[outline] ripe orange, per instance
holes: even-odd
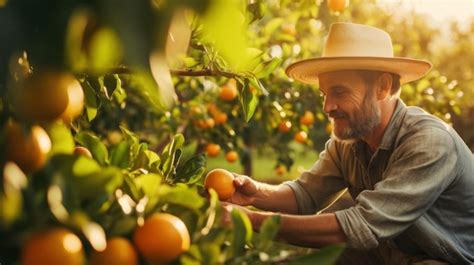
[[[67,89],[68,103],[66,108],[62,114],[61,113],[61,118],[64,122],[69,123],[73,121],[77,117],[81,114],[84,106],[84,93],[80,84],[77,80],[73,79]]]
[[[49,121],[61,118],[67,121],[71,120],[81,113],[83,105],[84,97],[82,88],[73,75],[67,73],[50,70],[48,71],[40,71],[35,73],[25,80],[23,84],[15,91],[13,103],[14,108],[18,114],[27,119],[33,121]]]
[[[296,33],[296,28],[294,23],[286,23],[282,24],[282,32],[289,35],[294,36],[295,36],[297,32]]]
[[[308,137],[307,133],[304,131],[300,131],[296,133],[294,137],[295,141],[299,142],[300,143],[305,143]]]
[[[227,114],[222,112],[218,112],[220,113],[215,113],[213,116],[216,124],[222,124],[226,122],[228,118]]]
[[[221,148],[218,144],[209,143],[205,148],[207,154],[211,157],[215,157],[219,155]]]
[[[278,126],[280,132],[285,133],[289,132],[292,126],[291,122],[289,121],[283,121],[279,124],[279,128]]]
[[[113,237],[107,241],[107,246],[105,250],[101,252],[94,251],[91,255],[90,261],[90,265],[106,265],[111,264],[130,265],[134,265],[138,264],[138,258],[137,253],[133,245],[127,239],[120,237]]]
[[[235,99],[237,97],[238,93],[238,91],[235,82],[228,82],[228,83],[221,87],[221,89],[219,95],[220,99],[224,100],[225,101],[231,101]]]
[[[48,152],[51,150],[51,141],[47,133],[39,126],[33,126],[29,132],[24,132],[22,126],[15,122],[7,124],[5,133],[6,139],[6,156],[7,160],[15,162],[25,173],[31,173],[41,168],[45,164]]]
[[[330,10],[334,12],[340,12],[344,10],[349,4],[349,0],[327,0],[327,4]]]
[[[58,264],[83,265],[85,262],[84,254],[82,244],[79,238],[68,230],[64,228],[52,228],[52,229],[34,234],[26,241],[22,248],[21,259],[21,265],[52,264]]]
[[[304,125],[312,125],[314,121],[314,115],[313,113],[309,111],[305,111],[304,115],[300,117],[300,123]]]
[[[212,188],[216,191],[220,200],[226,200],[230,198],[235,193],[235,188],[233,183],[234,177],[230,172],[224,169],[214,169],[207,174],[205,178],[204,185],[206,189]]]
[[[93,158],[93,157],[90,151],[86,148],[81,146],[77,146],[76,148],[75,146],[73,153],[75,154],[84,155],[89,158]]]
[[[231,151],[227,152],[225,156],[226,160],[230,163],[232,163],[239,159],[239,156],[237,152],[235,151]]]
[[[285,174],[286,172],[286,168],[282,165],[278,165],[275,169],[275,173],[279,176],[281,176]]]
[[[152,264],[159,264],[168,263],[174,260],[181,254],[189,249],[190,245],[190,236],[186,226],[182,220],[173,215],[165,213],[155,213],[146,219],[143,226],[137,228],[134,233],[133,238],[134,243],[141,255]]]
[[[200,119],[194,122],[194,124],[198,127],[202,129],[209,129],[214,127],[215,126],[215,122],[213,118],[208,118],[206,119]]]

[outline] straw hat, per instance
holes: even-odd
[[[390,36],[385,31],[369,26],[351,23],[335,23],[331,25],[325,46],[321,57],[308,59],[296,62],[287,67],[286,72],[289,77],[307,83],[314,84],[318,84],[318,75],[322,73],[343,70],[372,70],[381,71],[398,74],[400,77],[400,83],[403,84],[423,77],[432,67],[431,63],[427,61],[401,57],[394,57],[392,44]]]

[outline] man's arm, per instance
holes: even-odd
[[[234,174],[235,177],[234,184],[236,188],[236,193],[227,201],[232,203],[244,206],[250,205],[265,211],[281,212],[285,213],[296,214],[298,211],[295,195],[292,189],[287,185],[279,184],[281,185],[272,185],[258,182],[246,176]]]
[[[280,228],[278,234],[279,239],[298,246],[318,248],[328,245],[346,242],[346,237],[334,213],[315,215],[295,215],[279,214],[268,212],[263,212],[251,211],[242,207],[234,206],[245,212],[251,221],[254,230],[258,231],[264,220],[274,215],[280,215],[281,219]]]

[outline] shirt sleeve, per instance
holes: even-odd
[[[335,141],[331,139],[326,143],[325,151],[321,152],[318,161],[312,166],[310,170],[304,171],[300,177],[297,180],[284,182],[287,185],[292,189],[295,195],[299,214],[313,214],[318,210],[325,207],[329,203],[328,199],[335,194],[347,187],[346,183],[342,176],[341,169],[336,165],[340,165],[340,156],[338,155],[337,148]]]
[[[415,133],[396,148],[382,177],[383,180],[375,184],[374,190],[366,190],[360,193],[356,200],[356,206],[336,212],[336,216],[348,240],[348,246],[365,249],[377,247],[379,241],[396,236],[402,232],[423,215],[455,178],[457,158],[454,141],[446,131],[438,128],[430,128]]]

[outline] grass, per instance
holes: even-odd
[[[303,150],[301,146],[295,143],[293,157],[295,162],[290,171],[279,177],[275,172],[275,168],[277,161],[277,156],[272,150],[257,152],[257,150],[252,150],[253,173],[251,177],[259,181],[276,183],[285,181],[295,179],[306,169],[310,168],[318,158],[318,153],[314,151]],[[223,168],[239,174],[243,174],[243,167],[238,161],[231,163],[227,162],[222,153],[218,156],[213,158],[208,157],[207,164],[207,169],[210,170],[216,168]]]

